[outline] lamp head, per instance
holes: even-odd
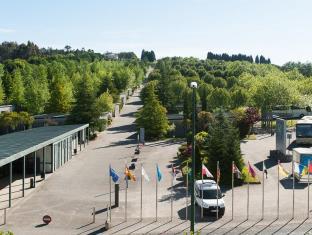
[[[197,88],[198,87],[197,82],[191,82],[190,85],[191,88]]]

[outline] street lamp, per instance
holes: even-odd
[[[194,228],[195,224],[195,203],[194,205],[195,200],[194,193],[195,173],[195,127],[196,103],[196,99],[195,95],[196,95],[195,89],[198,87],[197,82],[191,82],[190,86],[192,89],[193,90],[192,95],[192,103],[193,107],[192,118],[192,161],[191,188],[191,227],[190,229],[193,234],[195,232]]]

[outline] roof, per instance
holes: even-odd
[[[79,125],[74,125],[52,126],[40,127],[18,132],[16,132],[0,136],[0,167],[10,162],[20,158],[26,155],[58,141],[61,140],[70,135],[89,126],[89,124],[83,124]]]
[[[304,119],[301,119],[297,121],[296,125],[301,124],[312,124],[312,119],[308,118]]]
[[[217,185],[215,181],[214,180],[210,180],[206,179],[207,180],[196,180],[196,185],[198,185],[198,187],[200,190],[215,189],[216,189]]]
[[[304,148],[300,147],[298,148],[294,148],[293,151],[295,151],[300,154],[312,154],[312,148]]]

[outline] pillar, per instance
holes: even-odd
[[[23,175],[22,178],[23,176],[22,181],[22,197],[26,196],[25,195],[25,156],[23,156],[23,173],[22,173]]]
[[[54,146],[52,143],[51,148],[51,172],[53,173],[55,169],[55,165],[54,167],[55,163],[54,165],[55,160],[54,155]]]
[[[82,131],[83,135],[83,139],[84,137],[83,144],[84,142],[84,147],[85,149],[86,141],[86,130],[88,129],[83,129],[83,133]]]
[[[43,179],[45,179],[45,172],[46,174],[45,168],[46,164],[45,155],[45,147],[43,147]]]
[[[36,150],[34,153],[34,189],[36,186]]]
[[[12,182],[12,162],[10,162],[9,165],[10,169],[9,170],[9,206],[11,209],[12,194],[12,184],[11,186]]]
[[[82,147],[81,141],[82,143],[82,131],[77,132],[79,133],[80,139],[80,143],[79,141],[80,147],[80,152],[82,149],[81,145]]]

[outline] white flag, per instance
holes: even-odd
[[[142,168],[142,172],[141,173],[143,177],[144,175],[145,180],[149,182],[150,180],[150,179],[143,167]]]

